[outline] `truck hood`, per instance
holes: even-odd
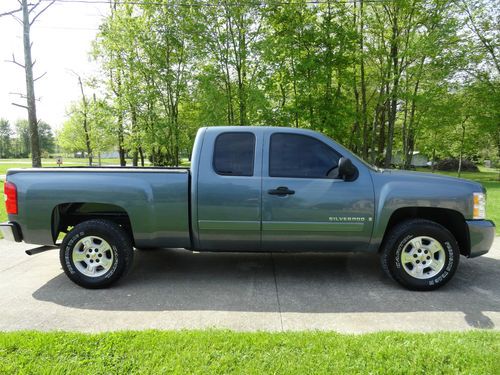
[[[459,184],[468,187],[473,192],[486,192],[485,188],[479,183],[469,180],[432,173],[409,171],[389,169],[384,169],[374,173],[385,177],[383,179],[395,181],[403,181],[425,183],[448,184]]]

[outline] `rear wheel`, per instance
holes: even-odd
[[[381,263],[384,270],[387,274],[399,283],[409,289],[423,291],[436,289],[448,282],[453,276],[458,266],[460,253],[458,245],[453,235],[444,227],[432,221],[420,219],[412,219],[404,222],[393,228],[383,246],[381,253]]]
[[[132,264],[133,256],[133,248],[129,237],[125,231],[115,223],[104,220],[90,220],[77,225],[65,236],[60,249],[60,258],[61,264],[67,276],[75,283],[86,288],[104,288],[115,282],[126,273]]]

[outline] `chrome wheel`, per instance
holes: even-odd
[[[445,250],[439,241],[431,237],[425,236],[420,236],[412,239],[405,244],[401,253],[401,263],[406,273],[415,278],[420,279],[429,279],[435,276],[444,268],[446,260]]]
[[[95,236],[86,236],[79,240],[73,248],[72,257],[73,262],[78,271],[84,275],[90,277],[100,277],[107,273],[112,267],[114,259],[113,251],[108,243],[102,238]]]

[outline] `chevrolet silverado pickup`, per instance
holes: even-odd
[[[311,130],[275,127],[208,127],[199,129],[193,148],[191,168],[61,168],[9,169],[4,188],[8,221],[0,225],[4,238],[19,242],[54,246],[61,233],[66,234],[60,246],[60,260],[65,273],[74,283],[87,288],[103,288],[115,282],[131,267],[135,248],[185,248],[190,250],[218,252],[372,252],[380,254],[382,269],[394,280],[410,290],[433,290],[447,283],[456,272],[460,256],[475,257],[487,253],[495,237],[495,224],[485,218],[486,191],[479,183],[431,174],[374,168],[328,137]]]

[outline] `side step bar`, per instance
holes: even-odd
[[[35,255],[43,252],[59,248],[59,246],[54,245],[50,246],[46,245],[48,246],[42,246],[31,249],[25,251],[26,254],[32,256],[30,255]]]

